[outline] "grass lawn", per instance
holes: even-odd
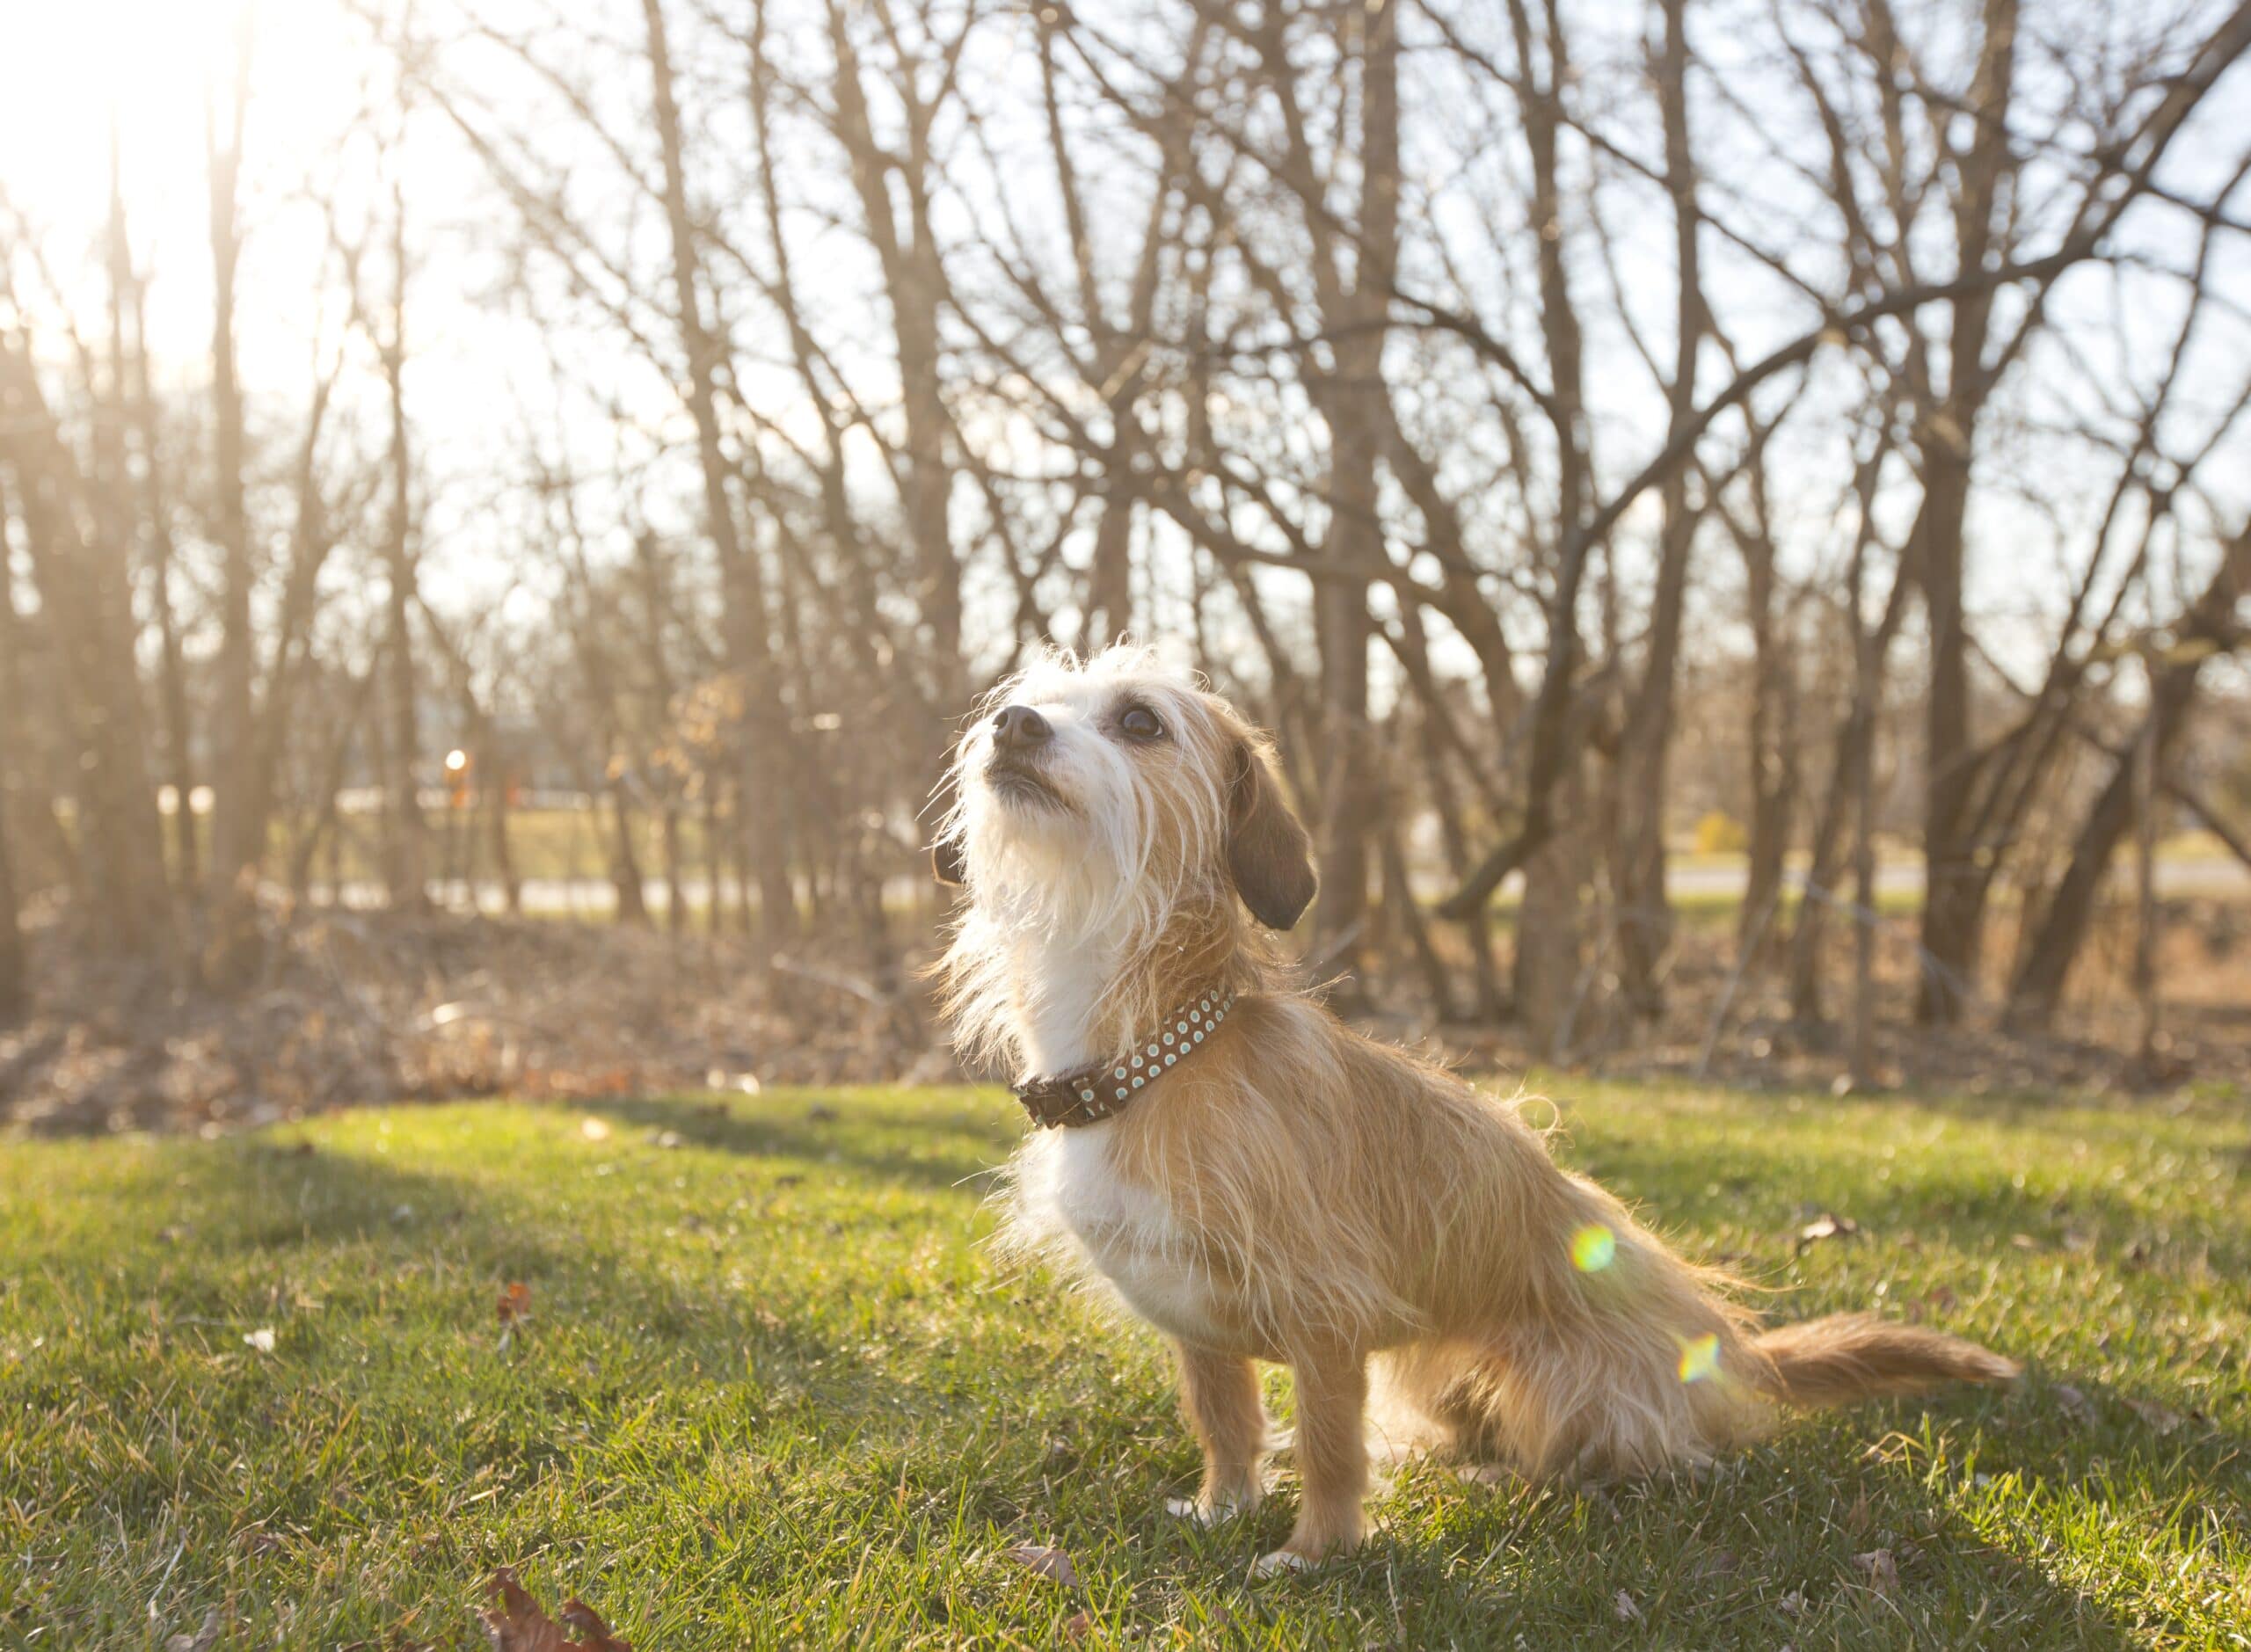
[[[1310,1576],[1249,1584],[1247,1566],[1287,1530],[1289,1481],[1247,1527],[1200,1532],[1161,1513],[1195,1473],[1158,1343],[1038,1278],[1006,1278],[980,1248],[981,1181],[1020,1126],[994,1091],[787,1093],[557,1109],[488,1103],[361,1113],[242,1139],[0,1144],[0,1647],[159,1647],[219,1611],[219,1647],[472,1647],[477,1583],[505,1562],[550,1605],[580,1594],[640,1648],[893,1645],[2240,1647],[2251,1644],[2251,1215],[2240,1100],[2116,1113],[1926,1097],[1869,1103],[1595,1086],[1569,1105],[1569,1156],[1637,1200],[1691,1248],[1769,1284],[1781,1317],[1876,1302],[1990,1341],[2032,1365],[2021,1388],[1885,1404],[1796,1423],[1712,1476],[1578,1492],[1480,1486],[1426,1463],[1399,1474],[1365,1551]],[[1005,1556],[1022,1543],[1067,1551],[1076,1584],[1039,1577]],[[1864,1233],[1795,1248],[1796,1231],[1823,1210],[1856,1219]],[[495,1303],[511,1281],[528,1285],[531,1320],[503,1335]]]

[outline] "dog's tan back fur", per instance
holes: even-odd
[[[2015,1372],[2007,1360],[1938,1333],[1852,1314],[1761,1333],[1720,1274],[1678,1257],[1606,1191],[1559,1167],[1516,1103],[1476,1091],[1449,1073],[1357,1034],[1285,982],[1272,948],[1245,920],[1224,860],[1230,761],[1257,764],[1249,782],[1271,786],[1261,745],[1232,709],[1135,655],[1078,667],[1052,661],[1001,695],[1047,693],[1057,721],[1098,717],[1104,694],[1132,694],[1163,706],[1172,747],[1114,775],[1099,752],[1059,762],[1060,806],[1082,809],[1127,888],[1072,898],[1110,911],[1118,934],[1043,899],[1038,858],[1005,815],[955,816],[964,846],[973,904],[943,968],[958,1013],[973,1033],[1029,1060],[1073,1047],[1090,1059],[1128,1050],[1169,1006],[1213,985],[1238,992],[1235,1010],[1189,1062],[1094,1132],[1035,1133],[1015,1164],[1008,1234],[1016,1245],[1107,1271],[1180,1342],[1186,1407],[1207,1452],[1206,1513],[1255,1501],[1258,1441],[1244,1432],[1249,1359],[1288,1362],[1298,1376],[1306,1505],[1284,1560],[1308,1561],[1358,1539],[1367,1368],[1379,1361],[1388,1399],[1438,1438],[1532,1474],[1642,1473],[1706,1458],[1765,1428],[1778,1405],[1827,1405],[1952,1379],[2000,1380]],[[1075,980],[1087,1002],[1077,1022],[1041,1001],[1043,970]],[[1072,845],[1068,819],[1025,826],[1029,843]],[[980,751],[972,735],[957,784],[973,789]],[[1098,852],[1067,873],[1101,884]],[[1071,761],[1098,778],[1071,791]],[[1106,961],[1078,978],[1087,948]]]

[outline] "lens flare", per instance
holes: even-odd
[[[1716,1376],[1719,1371],[1719,1353],[1718,1340],[1716,1334],[1706,1334],[1693,1339],[1684,1339],[1679,1367],[1679,1379],[1684,1383],[1693,1383]]]
[[[1570,1250],[1574,1266],[1582,1272],[1598,1272],[1610,1266],[1615,1257],[1616,1241],[1614,1232],[1603,1224],[1594,1223],[1578,1229],[1571,1237]]]

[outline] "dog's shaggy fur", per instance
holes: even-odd
[[[1728,1296],[1730,1280],[1678,1257],[1599,1186],[1560,1168],[1517,1106],[1346,1027],[1286,982],[1269,930],[1293,925],[1314,892],[1307,838],[1281,801],[1261,737],[1228,704],[1141,650],[1115,647],[1084,662],[1050,657],[995,688],[961,742],[936,862],[970,897],[940,972],[964,1047],[1045,1075],[1125,1059],[1163,1014],[1208,988],[1235,988],[1235,1009],[1204,1047],[1114,1118],[1031,1136],[1012,1167],[1009,1234],[1017,1246],[1087,1264],[1177,1345],[1184,1409],[1206,1452],[1203,1488],[1186,1512],[1215,1520],[1257,1503],[1270,1436],[1252,1362],[1286,1362],[1294,1373],[1302,1504],[1293,1532],[1264,1570],[1315,1563],[1363,1536],[1371,1375],[1420,1437],[1535,1475],[1640,1473],[1699,1459],[1753,1436],[1780,1406],[1823,1406],[1955,1379],[1998,1382],[2016,1374],[2007,1359],[1938,1333],[1849,1314],[1766,1332]]]

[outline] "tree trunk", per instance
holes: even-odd
[[[2136,1082],[2153,1087],[2161,1071],[2161,995],[2156,957],[2161,918],[2156,887],[2156,863],[2159,823],[2159,762],[2153,730],[2147,729],[2132,758],[2135,773],[2136,925],[2131,979],[2139,1020],[2137,1050],[2131,1069]]]
[[[1985,355],[1993,294],[1987,287],[1958,297],[1952,312],[1947,396],[1918,423],[1918,440],[1925,485],[1915,551],[1930,635],[1931,666],[1926,715],[1925,903],[1917,1017],[1928,1024],[1959,1021],[1975,993],[1983,913],[1982,884],[1969,814],[1978,770],[1971,734],[1963,603],[1965,520],[1971,477],[1974,427],[1991,386]],[[2007,119],[2015,58],[2017,0],[1983,0],[1979,59],[1969,106],[1977,112],[1974,139],[1960,162],[1961,190],[1955,217],[1958,265],[1964,273],[1985,270],[1995,239],[2002,180],[2010,165]]]
[[[256,882],[263,854],[263,821],[252,820],[256,758],[252,690],[257,641],[251,607],[255,579],[244,490],[245,447],[243,399],[236,367],[237,276],[242,242],[237,222],[237,185],[249,92],[249,24],[244,14],[224,134],[207,93],[205,117],[208,193],[208,234],[214,283],[211,339],[214,533],[219,547],[221,636],[212,717],[214,808],[210,843],[211,972],[221,985],[239,985],[256,971],[261,949],[256,915]]]
[[[484,781],[487,845],[495,878],[500,885],[506,913],[512,917],[521,916],[521,881],[515,868],[509,825],[513,804],[505,751],[498,734],[489,723],[478,757]]]
[[[2071,969],[2083,947],[2103,879],[2115,851],[2136,818],[2137,754],[2146,746],[2154,773],[2161,775],[2185,723],[2211,644],[2231,646],[2240,637],[2234,618],[2235,605],[2251,587],[2251,529],[2231,542],[2212,579],[2175,630],[2182,644],[2156,672],[2143,728],[2083,820],[2066,870],[2038,918],[2026,926],[2010,987],[2007,1022],[2014,1030],[2043,1029],[2052,1022]]]
[[[1327,555],[1343,566],[1375,568],[1385,561],[1376,475],[1388,422],[1382,413],[1384,330],[1396,249],[1400,178],[1397,6],[1394,0],[1374,0],[1351,14],[1360,30],[1360,197],[1351,287],[1325,286],[1326,320],[1335,333],[1335,375],[1315,391],[1329,438]],[[1379,782],[1370,724],[1369,656],[1373,629],[1364,583],[1323,581],[1314,597],[1322,675],[1323,732],[1329,760],[1323,775],[1315,950],[1343,977],[1339,1001],[1346,1009],[1365,1001],[1372,838],[1380,826]]]
[[[112,143],[112,246],[113,357],[124,421],[140,450],[138,499],[148,537],[149,593],[158,637],[158,701],[163,734],[164,776],[176,800],[170,821],[174,884],[192,894],[200,884],[200,852],[192,801],[195,785],[185,664],[174,586],[176,559],[156,404],[150,383],[143,286],[133,269],[118,170],[120,156]]]
[[[1566,831],[1551,835],[1525,864],[1523,892],[1516,921],[1512,991],[1526,1042],[1534,1059],[1561,1060],[1567,1052],[1556,1045],[1579,983],[1584,956],[1582,894],[1587,870],[1587,845],[1582,834]],[[1559,816],[1569,820],[1583,818],[1586,806],[1584,780],[1575,770],[1558,789]]]
[[[25,756],[16,737],[15,707],[19,703],[11,579],[4,555],[0,555],[0,1025],[19,1015],[29,1005],[29,982],[25,943],[20,927],[19,891],[11,849],[11,826],[17,767]],[[0,531],[4,531],[4,520],[0,518]]]
[[[1559,135],[1567,120],[1561,90],[1571,76],[1559,11],[1552,4],[1545,11],[1548,66],[1544,81],[1533,82],[1534,34],[1526,0],[1507,0],[1506,10],[1526,84],[1519,98],[1531,171],[1533,219],[1540,229],[1537,264],[1541,324],[1553,386],[1546,411],[1556,446],[1557,532],[1547,615],[1548,657],[1530,715],[1522,816],[1515,833],[1488,854],[1439,910],[1458,921],[1490,896],[1513,870],[1530,868],[1534,857],[1570,820],[1559,806],[1566,795],[1577,795],[1581,739],[1587,728],[1580,668],[1585,653],[1577,610],[1592,553],[1616,516],[1617,504],[1594,511],[1584,397],[1584,338],[1571,295],[1557,169]],[[1526,943],[1543,941],[1519,926],[1519,979]]]
[[[649,921],[644,890],[644,878],[634,840],[632,819],[623,780],[612,780],[607,787],[613,812],[612,881],[616,899],[616,921],[645,927]]]
[[[1680,636],[1697,517],[1688,505],[1686,466],[1662,482],[1658,569],[1643,673],[1627,720],[1617,772],[1618,823],[1613,875],[1616,892],[1621,993],[1633,1014],[1653,1019],[1662,1009],[1661,972],[1672,940],[1673,917],[1666,890],[1665,818]],[[1700,278],[1699,220],[1687,121],[1685,0],[1662,0],[1665,37],[1655,68],[1665,142],[1666,186],[1672,207],[1676,258],[1675,358],[1668,386],[1669,440],[1678,436],[1694,410],[1697,358],[1705,319]]]
[[[76,856],[99,944],[122,956],[157,957],[175,964],[170,888],[164,862],[161,826],[150,777],[132,627],[125,548],[99,536],[84,538],[78,507],[85,486],[46,405],[25,346],[0,338],[0,454],[15,477],[23,535],[43,616],[62,666],[55,703],[69,731],[76,760]]]
[[[686,397],[696,433],[705,531],[714,548],[721,579],[726,659],[744,681],[746,714],[738,797],[744,810],[747,854],[760,887],[761,928],[769,940],[783,939],[796,930],[796,913],[781,806],[792,764],[787,718],[772,666],[764,574],[754,548],[742,544],[734,515],[717,408],[717,380],[721,353],[704,322],[695,233],[687,197],[681,126],[662,0],[642,0],[654,109],[661,158],[676,317],[688,369]]]
[[[1925,903],[1920,939],[1925,956],[1917,1004],[1919,1020],[1944,1024],[1959,1019],[1974,991],[1978,938],[1971,890],[1978,877],[1974,848],[1963,832],[1975,775],[1970,729],[1966,636],[1963,622],[1963,520],[1971,457],[1952,432],[1931,432],[1924,439],[1927,494],[1919,565],[1929,628],[1932,656],[1926,707]]]
[[[427,826],[421,810],[415,768],[419,756],[419,692],[410,611],[417,599],[417,577],[412,542],[412,460],[404,399],[405,298],[407,271],[403,193],[394,185],[391,229],[394,270],[393,305],[387,333],[381,349],[390,411],[389,480],[390,499],[384,547],[387,583],[387,690],[383,701],[388,752],[384,790],[390,812],[385,876],[391,908],[419,913],[427,906]]]
[[[1774,560],[1773,542],[1761,532],[1757,548],[1745,546],[1753,646],[1753,703],[1748,741],[1752,785],[1746,891],[1738,928],[1739,950],[1767,950],[1752,930],[1759,913],[1778,911],[1797,786],[1797,769],[1790,659],[1776,631]],[[1746,969],[1761,968],[1764,959],[1747,957]],[[1769,922],[1763,932],[1771,936],[1778,927]]]
[[[1912,583],[1905,567],[1894,577],[1883,614],[1867,642],[1866,669],[1855,668],[1851,704],[1834,738],[1831,781],[1813,832],[1804,892],[1788,947],[1788,968],[1792,1018],[1802,1027],[1816,1027],[1825,1019],[1821,983],[1823,946],[1844,866],[1848,813],[1854,804],[1858,778],[1865,774],[1873,785],[1873,759],[1890,645],[1905,617]],[[1865,557],[1869,531],[1867,516],[1873,493],[1875,469],[1863,470],[1861,542],[1856,547],[1855,558]],[[1861,626],[1856,612],[1848,620],[1856,635]],[[1864,801],[1872,812],[1873,797]]]
[[[18,890],[11,855],[5,786],[0,784],[0,1025],[20,1015],[29,1004],[29,980],[24,939],[21,931]]]
[[[1414,953],[1434,1015],[1441,1022],[1451,1020],[1454,1014],[1449,972],[1431,938],[1428,924],[1415,899],[1398,822],[1390,820],[1384,825],[1379,835],[1385,902],[1396,919]]]

